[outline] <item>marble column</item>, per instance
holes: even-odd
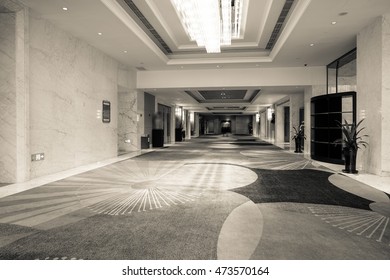
[[[199,119],[199,113],[194,113],[194,137],[199,137],[199,130],[200,126]]]
[[[1,142],[0,149],[0,183],[11,183],[16,182],[16,76],[15,69],[16,61],[15,40],[16,34],[15,30],[16,18],[16,13],[0,13],[0,107],[0,138]]]
[[[304,108],[304,94],[302,93],[298,93],[296,94],[291,94],[290,97],[290,129],[291,133],[295,133],[294,127],[298,130],[300,125],[299,118],[299,112],[301,108]],[[292,142],[290,146],[290,150],[295,150],[295,143]],[[304,133],[307,134],[307,132]]]
[[[186,139],[189,140],[191,139],[191,124],[190,111],[186,111]]]
[[[0,113],[0,137],[2,145],[0,147],[0,183],[9,183],[22,182],[29,179],[29,168],[30,164],[29,145],[29,40],[29,16],[28,9],[24,8],[16,3],[8,1],[0,1],[0,5],[5,13],[0,13],[0,104],[1,108]]]
[[[260,112],[260,138],[265,139],[266,137],[267,121],[266,115],[266,111],[262,111],[264,112]]]
[[[30,164],[31,160],[30,153],[30,129],[29,125],[30,119],[29,115],[30,109],[29,94],[30,96],[29,50],[30,46],[29,41],[29,11],[27,8],[23,8],[16,13],[16,105],[17,103],[16,112],[16,137],[17,155],[16,159],[17,169],[17,173],[16,182],[23,182],[30,179]]]
[[[139,143],[137,128],[138,123],[137,120],[137,91],[129,91],[125,92],[118,92],[118,114],[119,112],[118,121],[118,152],[123,153],[130,152],[138,150]]]
[[[363,125],[365,128],[365,134],[369,135],[368,141],[370,146],[358,153],[358,160],[357,165],[358,169],[379,175],[390,176],[390,111],[387,105],[390,103],[390,15],[389,13],[378,18],[371,24],[359,32],[357,39],[357,120],[365,118]]]
[[[275,113],[275,138],[276,144],[280,144],[284,143],[284,106],[282,105],[278,105],[280,106],[276,106]]]

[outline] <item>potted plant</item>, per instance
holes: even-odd
[[[294,140],[295,140],[295,153],[302,153],[302,140],[305,139],[306,139],[306,137],[304,133],[303,125],[302,124],[298,130],[296,127],[293,127],[294,130],[293,135],[291,139]]]
[[[361,119],[357,124],[353,123],[349,124],[345,119],[343,124],[338,122],[342,130],[343,138],[335,141],[335,144],[343,144],[343,150],[345,161],[345,169],[341,171],[347,173],[359,173],[356,169],[356,162],[357,152],[361,147],[361,146],[365,147],[369,144],[363,140],[363,137],[368,137],[368,135],[360,135],[364,128],[359,128],[364,119]]]

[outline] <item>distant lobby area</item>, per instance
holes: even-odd
[[[0,198],[0,259],[7,259],[155,259],[159,260],[168,259],[309,259],[390,259],[390,194],[378,190],[325,167],[302,156],[250,136],[218,135],[201,137],[150,152],[4,197]]]

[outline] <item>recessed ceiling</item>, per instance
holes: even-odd
[[[208,54],[189,39],[170,0],[19,0],[25,5],[31,8],[31,14],[49,20],[60,28],[81,39],[131,68],[138,71],[216,69],[217,65],[223,69],[235,68],[242,69],[248,68],[283,67],[324,66],[356,47],[356,34],[377,17],[390,11],[390,0],[384,0],[293,0],[246,0],[244,8],[242,37],[233,41],[232,46],[222,48],[222,54]],[[253,89],[247,88],[225,90],[261,90],[256,98],[249,103],[238,100],[237,104],[222,102],[227,104],[246,107],[246,112],[259,110],[276,99],[298,92],[303,92],[303,88],[287,87],[259,88]],[[178,104],[195,111],[207,111],[206,106],[187,94],[188,89],[157,89],[151,93],[170,104]],[[192,89],[188,91],[196,94],[203,89]],[[64,4],[69,10],[63,11]],[[223,90],[214,88],[210,90]]]

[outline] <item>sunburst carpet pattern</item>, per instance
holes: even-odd
[[[116,163],[0,199],[0,259],[15,259],[64,260],[73,259],[204,259],[390,259],[390,200],[388,195],[317,165],[301,156],[278,148],[265,142],[243,136],[231,137],[213,136],[194,139],[131,159]]]

